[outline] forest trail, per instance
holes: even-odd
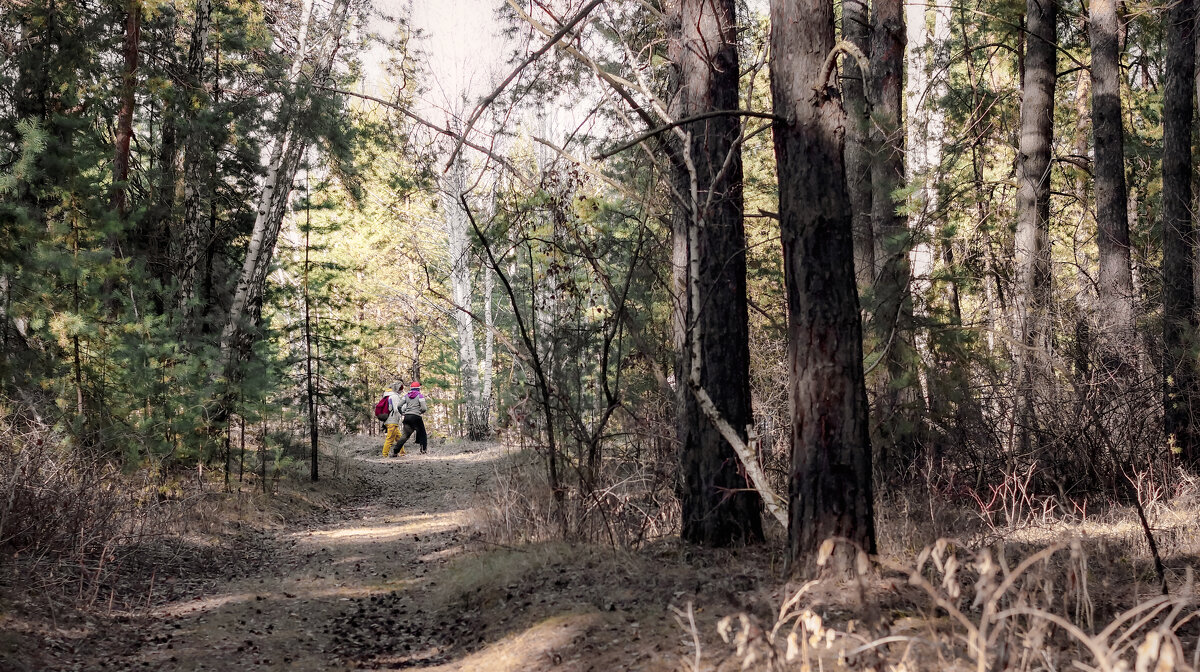
[[[718,617],[767,599],[753,575],[770,563],[767,549],[719,551],[697,549],[666,538],[634,553],[601,546],[543,542],[511,547],[480,542],[473,523],[473,507],[509,456],[502,444],[449,442],[432,445],[428,455],[412,454],[399,459],[380,458],[378,437],[353,437],[343,445],[349,452],[339,482],[354,490],[350,504],[329,514],[286,524],[266,535],[260,566],[241,567],[238,578],[204,590],[202,595],[163,604],[128,626],[114,628],[93,642],[92,657],[63,669],[83,670],[246,671],[311,671],[373,669],[477,670],[491,672],[535,670],[676,670],[696,652],[674,609],[695,601],[697,626],[712,634]],[[734,665],[725,653],[712,669]]]
[[[377,438],[360,437],[350,445],[351,470],[359,479],[354,504],[335,514],[331,521],[288,526],[270,535],[267,566],[248,570],[248,575],[204,597],[156,608],[139,642],[125,642],[131,652],[96,669],[223,670],[328,670],[355,669],[361,649],[347,642],[368,637],[376,643],[395,640],[394,634],[417,634],[401,621],[362,624],[350,614],[357,600],[408,590],[425,582],[434,567],[463,550],[470,501],[478,483],[487,478],[504,449],[498,444],[447,443],[431,447],[429,454],[382,459]],[[414,651],[427,660],[438,655],[437,645]],[[398,649],[413,649],[413,642],[397,642]]]

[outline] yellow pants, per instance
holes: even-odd
[[[400,439],[402,435],[399,425],[386,424],[387,432],[382,453],[382,457],[388,457],[392,448]],[[402,446],[399,452],[401,455],[406,454]]]

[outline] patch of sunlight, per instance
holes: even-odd
[[[317,589],[303,590],[298,593],[298,597],[313,600],[335,598],[360,598],[382,593],[405,589],[415,584],[417,579],[396,579],[373,585],[357,585],[353,586],[343,585]]]
[[[176,616],[189,613],[210,611],[228,605],[251,601],[263,593],[230,593],[232,594],[217,595],[206,597],[183,603],[168,604],[151,612],[155,616]]]
[[[357,541],[361,542],[394,540],[407,535],[418,535],[449,531],[466,526],[468,521],[464,511],[450,511],[434,514],[419,514],[402,517],[395,521],[369,526],[350,527],[299,533],[295,535],[302,543],[315,543],[345,541]]]
[[[420,556],[419,560],[426,563],[449,560],[461,555],[466,552],[464,546],[453,546]]]
[[[292,593],[286,594],[269,591],[246,592],[212,596],[184,603],[163,606],[150,613],[157,617],[172,617],[190,614],[210,612],[223,607],[259,601],[259,597],[266,600],[285,600],[289,603],[300,600],[345,599],[367,597],[374,594],[406,589],[417,583],[417,578],[394,578],[376,584],[362,585],[349,585],[341,584],[319,588],[313,587],[302,588],[288,587]]]
[[[523,632],[511,634],[460,660],[444,665],[425,669],[464,672],[516,672],[534,669],[548,661],[568,662],[582,652],[572,643],[590,627],[601,622],[601,616],[595,612],[566,614],[554,616],[532,626]],[[386,658],[379,661],[384,663],[389,662]]]
[[[420,461],[468,462],[467,463],[477,462],[493,461],[508,453],[508,451],[484,450],[477,451],[446,454],[438,454],[434,453],[424,456],[419,456]]]

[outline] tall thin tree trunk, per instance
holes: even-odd
[[[130,246],[143,258],[153,278],[157,280],[160,287],[169,286],[172,274],[169,258],[169,232],[176,208],[176,185],[178,173],[178,143],[181,103],[178,82],[173,82],[163,99],[157,157],[152,163],[157,178],[150,180],[151,188],[148,211],[138,221]],[[169,49],[167,55],[158,54],[161,40],[151,40],[151,58],[164,60],[168,70],[178,65],[173,59],[174,49]],[[165,306],[165,298],[160,291],[151,296],[156,312],[161,313]],[[173,36],[176,30],[176,19],[173,11],[166,33]]]
[[[491,408],[493,379],[492,370],[494,359],[494,334],[495,324],[493,298],[495,278],[493,270],[485,264],[483,288],[484,296],[484,305],[485,335],[483,359],[480,366],[482,398],[485,410],[490,416]]]
[[[1119,24],[1116,0],[1094,0],[1090,5],[1089,34],[1092,52],[1092,119],[1094,139],[1097,242],[1099,257],[1098,292],[1102,347],[1106,363],[1114,372],[1123,371],[1130,362],[1129,349],[1134,342],[1133,283],[1130,263],[1128,197],[1125,173],[1120,93]]]
[[[450,274],[452,297],[455,307],[453,314],[457,333],[461,389],[464,404],[466,437],[472,441],[486,439],[489,433],[487,413],[481,399],[477,351],[472,316],[468,313],[472,308],[474,295],[470,254],[468,217],[460,200],[465,194],[467,186],[467,167],[463,158],[457,157],[445,177],[443,192],[443,212],[447,229],[451,270]]]
[[[1163,188],[1162,245],[1164,360],[1164,427],[1167,439],[1180,453],[1187,464],[1194,467],[1200,457],[1193,435],[1192,419],[1197,374],[1195,356],[1191,351],[1198,325],[1195,304],[1193,277],[1193,256],[1196,252],[1196,237],[1191,211],[1193,202],[1192,183],[1192,135],[1193,131],[1196,41],[1194,0],[1176,0],[1168,12],[1166,85],[1164,96],[1164,121],[1162,171]]]
[[[118,113],[113,170],[112,207],[123,220],[127,212],[127,195],[129,174],[133,113],[134,114],[141,25],[140,3],[133,0],[128,0],[127,5],[127,14],[123,50],[124,64],[121,91],[121,106]]]
[[[845,149],[847,182],[853,225],[856,278],[860,291],[872,287],[876,273],[875,239],[873,234],[870,135],[870,120],[865,77],[856,59],[848,58],[843,63],[843,90],[848,118]],[[870,30],[866,0],[845,0],[843,4],[843,38],[852,43],[864,54],[870,53]]]
[[[299,101],[293,106],[284,108],[285,118],[281,120],[282,132],[272,150],[256,209],[256,216],[246,255],[220,341],[220,363],[216,373],[225,377],[227,389],[215,412],[216,420],[224,423],[229,409],[229,397],[234,382],[240,378],[238,369],[251,344],[253,332],[257,328],[266,279],[298,166],[306,143],[297,121],[311,108],[305,101]],[[331,70],[345,25],[349,0],[334,0],[327,22],[328,28],[320,45],[313,49],[312,79],[322,82]],[[312,21],[310,9],[302,23],[304,28],[288,80],[294,85],[299,83],[304,54],[309,51],[306,26]]]
[[[946,93],[945,72],[934,58],[949,37],[950,19],[948,6],[933,8],[933,30],[927,23],[926,5],[912,2],[906,6],[907,53],[906,64],[907,79],[905,93],[907,147],[905,155],[908,179],[914,188],[910,202],[914,218],[912,228],[917,241],[910,256],[913,273],[914,314],[924,322],[928,321],[934,272],[937,229],[935,217],[938,206],[938,181],[940,174],[945,117],[940,100]],[[931,337],[929,326],[919,325],[915,334],[917,353],[920,357],[919,378],[925,406],[930,408],[933,402],[926,373],[934,364],[930,345]],[[953,253],[948,240],[942,257],[952,259]],[[951,292],[952,308],[956,305]]]
[[[310,441],[310,479],[314,482],[318,481],[319,433],[316,394],[317,382],[314,377],[313,328],[311,316],[310,273],[310,234],[311,230],[310,195],[306,168],[305,186],[304,264],[303,269],[303,299],[306,387]]]
[[[869,421],[862,363],[861,325],[854,274],[852,220],[843,161],[844,114],[836,92],[820,79],[823,62],[834,46],[833,9],[831,0],[771,0],[771,85],[775,112],[787,119],[773,126],[779,179],[780,220],[789,311],[790,394],[792,425],[789,488],[789,556],[794,571],[809,570],[821,544],[830,537],[847,537],[869,553],[875,550]]]
[[[875,0],[872,5],[870,96],[872,107],[872,201],[876,262],[879,268],[875,284],[875,304],[870,311],[876,339],[876,347],[884,349],[884,366],[880,375],[877,404],[881,437],[881,459],[903,463],[912,457],[921,414],[917,379],[909,375],[920,366],[913,345],[913,306],[911,293],[909,256],[913,240],[904,216],[898,213],[895,195],[905,184],[904,128],[901,123],[905,29],[900,0]]]
[[[1017,368],[1017,400],[1015,414],[1017,451],[1027,455],[1031,446],[1031,432],[1035,424],[1034,397],[1037,383],[1047,382],[1043,375],[1049,363],[1047,316],[1051,276],[1048,232],[1050,200],[1050,160],[1052,144],[1054,92],[1056,84],[1056,28],[1057,0],[1027,0],[1027,47],[1024,63],[1017,173],[1017,228],[1014,249],[1017,278],[1015,290],[1016,327],[1018,332]]]
[[[175,309],[181,317],[180,324],[181,333],[190,333],[194,326],[195,318],[199,311],[197,289],[203,254],[211,236],[208,231],[209,211],[207,207],[209,164],[211,159],[207,123],[197,112],[207,106],[208,100],[205,94],[205,59],[212,21],[212,0],[198,0],[188,53],[185,98],[190,121],[184,129],[184,204],[182,226],[175,237],[179,248],[175,265],[179,285]]]
[[[674,241],[677,300],[676,369],[679,393],[677,412],[682,481],[682,539],[714,547],[759,540],[763,537],[759,496],[748,488],[734,449],[697,398],[706,391],[720,417],[745,441],[747,427],[752,421],[749,382],[749,340],[739,118],[731,114],[714,116],[682,125],[672,167],[675,196]],[[679,4],[679,31],[670,48],[680,77],[672,112],[678,120],[710,112],[739,109],[735,0],[683,0]]]
[[[1075,338],[1073,364],[1077,384],[1085,385],[1090,372],[1091,296],[1093,291],[1092,278],[1085,270],[1091,265],[1086,252],[1086,246],[1095,222],[1089,194],[1090,170],[1077,169],[1073,184],[1082,224],[1078,226],[1072,240],[1075,264],[1080,271],[1075,274],[1077,315],[1074,330]],[[1076,120],[1072,142],[1072,152],[1075,159],[1082,162],[1088,162],[1088,140],[1090,78],[1086,69],[1078,73],[1075,92],[1075,106]]]

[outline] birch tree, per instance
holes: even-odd
[[[237,369],[250,347],[253,334],[260,320],[262,296],[283,218],[288,205],[294,179],[308,142],[307,116],[313,105],[302,87],[302,77],[308,64],[307,81],[322,83],[330,74],[346,23],[350,0],[333,0],[325,20],[318,20],[312,5],[306,2],[301,18],[297,46],[287,80],[288,87],[299,89],[300,98],[292,102],[281,100],[278,122],[281,132],[271,151],[256,208],[254,225],[227,319],[220,340],[220,364],[216,369],[229,385],[237,376]],[[226,407],[218,410],[218,415],[229,412]]]
[[[950,9],[939,5],[927,13],[933,15],[932,28],[929,23],[925,4],[913,2],[905,7],[907,36],[905,105],[906,111],[906,171],[912,190],[910,210],[913,214],[912,227],[916,241],[911,256],[914,303],[914,314],[928,318],[928,295],[931,290],[935,263],[935,239],[937,234],[938,180],[940,175],[945,128],[945,114],[939,103],[947,91],[945,76],[948,70],[940,67],[934,57],[950,36]],[[933,366],[928,328],[920,328],[915,335],[918,353],[921,357],[920,378],[926,407],[931,407],[927,370]]]
[[[1015,409],[1016,451],[1027,455],[1031,447],[1031,430],[1035,424],[1034,399],[1035,386],[1038,381],[1046,382],[1043,369],[1048,363],[1049,324],[1047,318],[1051,276],[1049,240],[1050,194],[1050,162],[1052,142],[1054,94],[1056,83],[1057,0],[1028,0],[1026,6],[1028,40],[1024,65],[1017,172],[1017,228],[1014,250],[1017,278],[1016,282],[1017,382],[1018,396]]]
[[[457,336],[461,390],[464,404],[465,434],[471,440],[481,440],[489,436],[488,408],[485,404],[480,384],[478,358],[472,310],[474,294],[473,288],[469,221],[461,199],[466,197],[468,170],[465,159],[459,155],[442,178],[443,216],[447,234],[453,313]]]

